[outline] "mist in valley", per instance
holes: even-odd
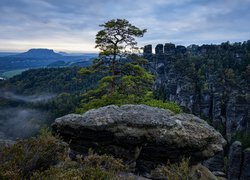
[[[16,107],[18,108],[7,108],[1,109],[0,120],[0,137],[5,138],[9,138],[13,139],[20,138],[24,138],[29,137],[36,134],[44,123],[44,122],[46,118],[46,113],[35,109],[24,108],[20,108]]]
[[[31,95],[27,96],[13,93],[8,91],[0,90],[0,99],[17,103],[16,107],[2,105],[0,108],[0,139],[12,139],[14,140],[18,138],[26,138],[37,134],[40,128],[44,126],[49,113],[36,108],[34,108],[29,105],[36,103],[45,103],[50,100],[57,96],[54,94],[41,94]]]
[[[12,92],[8,91],[0,90],[0,98],[6,99],[14,101],[20,101],[28,103],[34,103],[36,102],[47,101],[57,96],[54,94],[42,94],[30,95],[28,96],[16,94]]]

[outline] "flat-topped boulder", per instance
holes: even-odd
[[[132,160],[137,163],[145,162],[157,164],[163,163],[169,160],[173,162],[179,161],[183,156],[190,157],[192,162],[198,162],[208,158],[223,150],[225,143],[223,136],[205,121],[193,115],[184,113],[176,114],[169,110],[142,105],[124,105],[119,107],[114,105],[110,105],[101,108],[88,111],[82,115],[78,114],[70,114],[56,119],[52,126],[53,132],[61,136],[65,141],[69,143],[72,150],[81,153],[86,153],[90,148],[99,153],[107,153],[128,160]]]

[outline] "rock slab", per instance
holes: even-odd
[[[52,126],[53,132],[61,136],[65,141],[70,143],[71,149],[77,152],[86,153],[90,147],[97,152],[102,153],[107,153],[126,160],[136,162],[139,164],[159,164],[169,161],[176,162],[180,160],[182,156],[191,157],[191,162],[199,162],[210,157],[223,150],[223,147],[226,143],[222,135],[218,132],[205,121],[193,115],[183,113],[179,114],[175,114],[171,111],[144,105],[124,105],[119,107],[114,105],[110,105],[101,108],[88,111],[82,115],[78,114],[70,114],[56,119]]]

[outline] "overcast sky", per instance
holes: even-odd
[[[220,43],[226,41],[234,42],[243,41],[250,39],[250,0],[0,0],[0,51],[24,51],[31,48],[50,48],[57,51],[78,52],[91,52],[98,51],[94,49],[95,35],[100,28],[98,25],[115,18],[123,18],[128,20],[133,24],[141,28],[146,28],[148,31],[143,38],[138,39],[139,45],[153,44],[171,42],[177,44],[187,45],[192,44],[203,44]]]

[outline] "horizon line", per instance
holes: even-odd
[[[58,49],[42,47],[36,47],[32,48],[28,48],[25,50],[20,50],[16,49],[10,50],[11,49],[3,50],[5,49],[0,49],[0,53],[22,53],[26,52],[31,49],[48,49],[52,50],[57,53],[63,52],[67,53],[78,54],[90,53],[97,54],[101,51],[90,51],[92,50],[86,51],[81,51],[79,50],[75,51],[63,49]],[[229,42],[229,44],[239,43],[243,43],[249,41],[250,39],[246,39],[248,40],[240,41],[228,41],[230,40],[220,42],[202,43],[193,43],[186,45],[179,43],[170,42],[160,43],[144,43],[146,44],[141,46],[142,48],[147,45],[153,45],[151,46],[155,47],[159,44],[163,44],[170,43],[174,44],[178,46],[179,45],[187,47],[192,45],[196,45],[200,46],[205,45],[220,45],[220,44]]]

